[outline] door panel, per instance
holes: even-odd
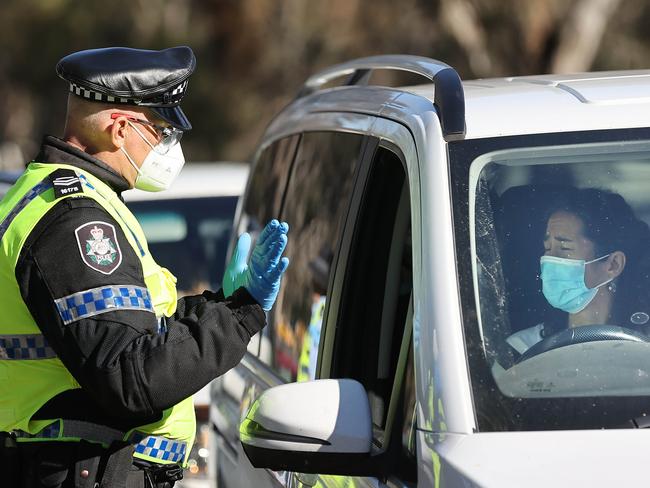
[[[281,215],[290,224],[288,254],[291,263],[256,354],[248,354],[227,379],[221,380],[221,396],[233,405],[218,408],[227,425],[222,435],[230,444],[223,451],[222,473],[226,486],[358,487],[411,486],[398,474],[391,474],[385,483],[373,478],[315,475],[271,471],[252,468],[238,440],[239,420],[253,401],[266,389],[290,381],[335,375],[331,365],[338,364],[343,372],[345,362],[332,356],[337,350],[347,355],[359,354],[363,349],[361,342],[356,352],[336,347],[336,319],[341,312],[341,294],[345,287],[348,257],[341,258],[342,253],[351,254],[350,247],[356,244],[354,219],[362,215],[373,220],[364,232],[374,232],[372,225],[381,225],[382,215],[371,215],[373,208],[382,212],[382,191],[396,202],[413,201],[414,192],[392,191],[390,171],[382,180],[383,187],[375,190],[376,205],[365,202],[365,186],[372,175],[372,163],[380,140],[353,133],[315,131],[301,136],[286,187]],[[399,344],[405,324],[405,291],[395,284],[382,281],[372,289],[378,294],[379,314],[372,320],[383,333],[377,332],[375,364],[360,373],[368,391],[373,389],[366,373],[372,372],[383,390],[375,395],[380,396],[387,411],[393,394],[399,410],[405,388],[402,379],[395,381],[395,366],[404,354]],[[402,235],[395,241],[394,233],[406,232],[403,225],[396,223],[397,209],[387,216],[388,231],[384,264],[387,273],[400,283],[406,283],[401,253],[409,254],[408,266],[420,259],[411,255],[410,236]],[[404,155],[410,157],[400,181],[412,182],[415,176],[417,193],[417,158],[411,137],[399,157],[387,163],[404,164]],[[386,414],[376,413],[378,427],[402,433],[405,414],[389,422]],[[388,126],[388,136],[403,135],[394,122],[378,121],[376,127]],[[328,316],[333,302],[337,302],[334,318]],[[377,119],[366,117],[365,125],[374,126]],[[383,432],[378,439],[378,445],[390,436]],[[381,154],[390,156],[384,144]],[[358,315],[354,323],[362,324]],[[268,352],[260,356],[262,348]],[[420,217],[410,216],[418,222]],[[341,250],[342,243],[348,250]]]
[[[243,451],[239,438],[239,425],[242,418],[246,413],[250,404],[256,400],[261,393],[268,388],[282,384],[283,380],[275,375],[268,367],[251,354],[247,354],[243,359],[240,364],[228,373],[229,378],[222,377],[222,399],[227,397],[226,390],[231,394],[239,395],[239,402],[228,401],[229,405],[226,409],[222,406],[216,407],[223,416],[228,416],[224,420],[227,424],[227,430],[219,431],[217,437],[217,455],[219,460],[218,477],[223,487],[257,486],[286,486],[288,477],[287,473],[276,473],[254,468]]]

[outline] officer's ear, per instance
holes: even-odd
[[[110,131],[111,141],[116,150],[124,146],[130,128],[127,116],[119,114],[112,114],[111,116],[113,124],[110,127]]]

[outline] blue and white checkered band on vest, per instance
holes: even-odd
[[[0,335],[0,360],[24,360],[51,359],[56,357],[56,353],[48,344],[44,336],[39,334],[17,334],[13,335]]]
[[[179,462],[183,460],[188,446],[185,442],[174,440],[159,436],[151,435],[135,431],[130,437],[129,441],[135,444],[135,452],[166,461]]]
[[[139,310],[154,312],[151,298],[148,290],[144,287],[121,285],[112,285],[90,289],[73,294],[54,300],[62,320],[66,325],[78,320],[118,309]]]
[[[72,83],[70,85],[70,92],[80,97],[93,101],[115,104],[144,105],[145,106],[161,106],[178,104],[187,90],[188,84],[188,80],[185,81],[154,98],[148,98],[145,100],[133,98],[115,96],[109,95],[95,91],[89,89]]]

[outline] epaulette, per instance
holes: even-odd
[[[59,168],[50,174],[49,177],[53,187],[56,199],[76,193],[83,193],[83,185],[74,170],[63,168]]]

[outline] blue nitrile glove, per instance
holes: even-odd
[[[289,259],[281,256],[286,246],[287,240],[288,224],[279,222],[274,219],[267,224],[258,239],[250,259],[250,264],[245,263],[250,247],[250,235],[242,234],[239,239],[234,253],[224,275],[223,285],[224,295],[228,298],[239,286],[244,286],[266,312],[271,309],[278,293],[282,275],[289,265]]]
[[[244,277],[248,269],[247,261],[251,243],[251,236],[247,233],[243,233],[239,238],[236,246],[230,261],[226,268],[222,281],[222,287],[225,298],[229,298],[237,288],[244,286]]]
[[[251,238],[248,233],[243,233],[239,238],[237,244],[230,261],[224,273],[222,284],[224,294],[226,298],[232,295],[235,290],[245,285],[245,277],[248,270],[248,257],[250,252]],[[274,219],[265,226],[258,239],[256,247],[266,244],[273,233],[279,230],[281,224]],[[284,229],[288,228],[287,225]]]

